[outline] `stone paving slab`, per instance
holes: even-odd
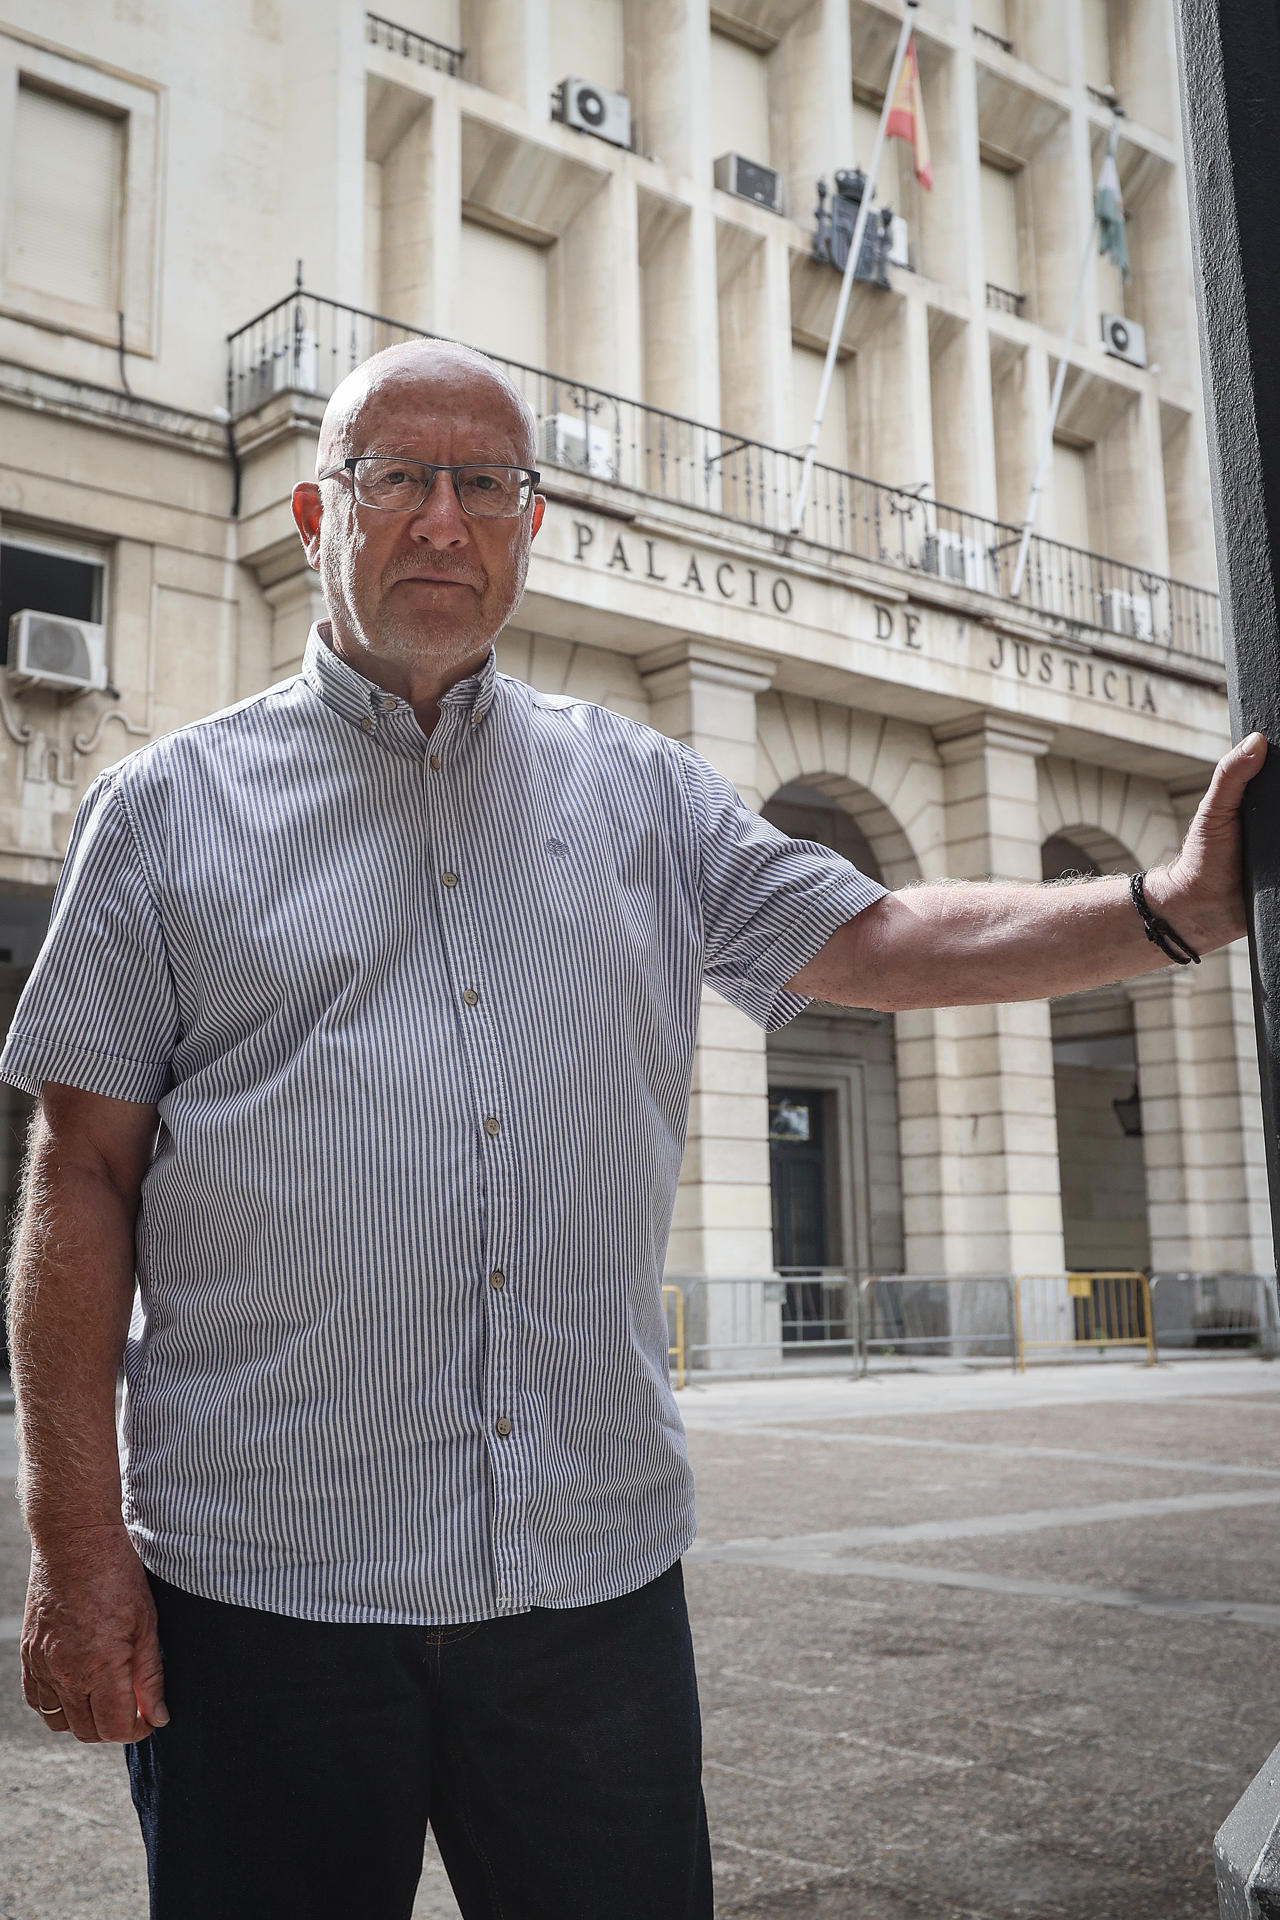
[[[1280,1367],[1238,1359],[1155,1368],[1037,1369],[1022,1377],[991,1373],[701,1385],[680,1395],[698,1480],[702,1538],[686,1569],[704,1702],[706,1773],[721,1920],[1213,1920],[1212,1834],[1280,1736]],[[25,1580],[25,1547],[12,1502],[0,1502],[0,1646],[10,1677],[0,1684],[0,1920],[133,1920],[146,1913],[144,1866],[120,1753],[51,1740],[20,1700],[12,1638]],[[414,1920],[458,1920],[443,1870],[429,1848]],[[1256,1618],[1178,1612],[1178,1599],[1260,1610]],[[764,1540],[772,1557],[713,1557],[709,1550]],[[12,1470],[11,1423],[0,1418],[0,1471]],[[911,1579],[856,1571],[889,1562]],[[993,1585],[939,1584],[974,1575]]]

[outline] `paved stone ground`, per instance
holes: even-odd
[[[1213,1920],[1211,1835],[1280,1736],[1280,1367],[1243,1359],[1002,1374],[901,1375],[862,1382],[790,1381],[689,1388],[681,1397],[699,1484],[702,1535],[687,1564],[706,1725],[706,1774],[722,1920]],[[10,1679],[0,1686],[0,1920],[122,1920],[145,1914],[144,1873],[120,1755],[45,1736]],[[0,1628],[10,1665],[26,1561],[13,1507],[0,1504]],[[457,1920],[442,1870],[428,1855],[415,1920]],[[0,1470],[12,1467],[11,1422],[0,1422]]]

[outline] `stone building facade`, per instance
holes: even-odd
[[[614,706],[690,742],[786,828],[829,841],[893,887],[942,875],[1040,877],[1154,864],[1169,856],[1227,734],[1171,15],[1165,0],[928,0],[916,18],[935,181],[924,193],[899,142],[890,147],[880,198],[903,218],[883,283],[856,286],[804,524],[787,533],[839,277],[810,254],[817,180],[866,163],[902,11],[892,0],[389,0],[391,21],[350,0],[9,0],[0,27],[0,613],[37,610],[102,626],[107,686],[76,691],[7,672],[0,679],[0,981],[11,1002],[38,941],[76,804],[94,774],[138,744],[294,671],[319,600],[286,511],[290,484],[310,470],[324,395],[370,349],[418,330],[470,341],[507,360],[539,413],[547,513],[521,611],[498,647],[505,671]],[[770,1040],[708,993],[669,1268],[677,1274],[763,1276],[784,1265],[930,1273],[1060,1271],[1065,1265],[1262,1270],[1270,1258],[1246,954],[1236,949],[1120,990],[1049,1004],[886,1016],[816,1006]],[[1028,582],[1011,598],[1011,565],[1116,100],[1133,277],[1091,262]],[[22,1102],[10,1096],[9,1179]]]

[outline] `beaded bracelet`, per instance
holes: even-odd
[[[1133,905],[1142,919],[1147,938],[1169,958],[1180,965],[1200,964],[1200,955],[1163,919],[1153,913],[1145,898],[1143,887],[1145,873],[1139,872],[1130,876],[1129,889]]]

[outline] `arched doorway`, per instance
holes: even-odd
[[[822,1273],[901,1272],[903,1264],[902,1192],[894,1022],[893,1015],[816,1003],[768,1040],[770,1164],[775,1268],[789,1279],[783,1307],[783,1342],[844,1338],[833,1318],[844,1288],[822,1288]],[[795,781],[779,789],[761,811],[788,835],[829,845],[873,879],[882,879],[877,859],[854,817],[831,797]]]
[[[1050,1005],[1065,1257],[1068,1268],[1078,1271],[1149,1268],[1151,1254],[1139,1079],[1132,1001],[1123,986],[1059,998]],[[1058,833],[1045,842],[1041,855],[1045,880],[1091,874],[1126,865],[1124,856],[1096,843],[1087,850],[1076,839]]]

